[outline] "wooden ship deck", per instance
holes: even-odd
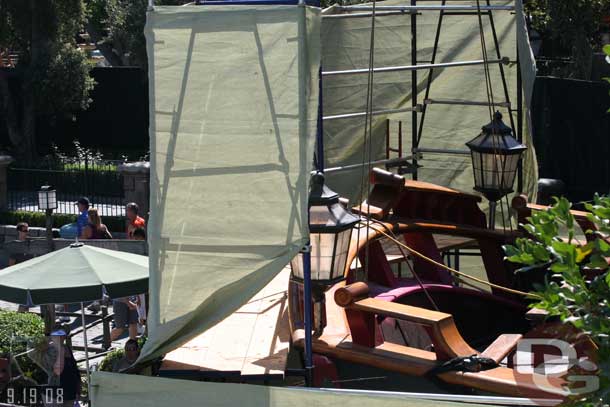
[[[286,267],[266,286],[237,311],[215,326],[166,355],[159,372],[160,376],[185,378],[202,380],[259,381],[280,380],[284,378],[288,356],[290,333],[287,308],[288,309],[287,292],[290,269]]]

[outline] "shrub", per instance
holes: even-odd
[[[583,406],[605,406],[610,400],[610,278],[609,265],[606,259],[610,258],[610,245],[608,241],[610,234],[610,198],[596,196],[592,202],[584,205],[589,212],[588,218],[596,227],[596,231],[585,231],[590,235],[597,237],[588,242],[579,242],[575,237],[576,220],[570,211],[571,203],[564,198],[559,199],[555,198],[555,204],[544,211],[535,211],[523,227],[528,233],[528,237],[517,239],[515,245],[504,246],[508,261],[523,265],[522,272],[539,268],[548,268],[550,273],[545,284],[536,288],[537,302],[531,306],[547,311],[549,315],[559,317],[564,324],[570,324],[578,330],[588,335],[597,345],[597,365],[599,369],[599,389],[596,393],[587,395],[586,399],[575,399],[574,402]],[[560,231],[564,227],[567,231],[567,241],[561,238]]]
[[[0,223],[7,225],[15,225],[20,222],[27,222],[29,226],[36,227],[46,227],[46,215],[42,212],[14,211],[6,211],[4,212],[0,212]],[[64,225],[64,224],[76,222],[76,215],[64,214],[53,214],[53,227],[58,228]]]
[[[44,335],[44,322],[39,316],[31,313],[21,313],[10,311],[4,311],[0,310],[0,352],[10,352],[14,357],[26,351],[29,342],[41,340]],[[46,373],[40,368],[26,355],[15,357],[23,373],[27,376],[35,380],[39,383],[46,381]]]

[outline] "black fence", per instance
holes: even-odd
[[[78,209],[75,203],[77,199],[83,196],[88,197],[93,206],[98,209],[101,216],[124,216],[124,200],[123,177],[117,170],[122,161],[91,160],[87,158],[82,160],[62,161],[44,161],[34,166],[22,167],[15,165],[9,167],[7,179],[8,185],[8,209],[34,212],[39,211],[38,204],[38,192],[41,186],[50,185],[57,191],[58,207],[55,212],[65,214],[78,214]]]
[[[594,193],[610,194],[610,117],[610,97],[608,93],[610,86],[604,82],[599,82],[563,79],[548,77],[536,77],[532,107],[533,132],[539,165],[540,177],[561,179],[567,184],[566,196],[573,202],[592,200]]]

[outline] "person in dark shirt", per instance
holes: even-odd
[[[52,390],[53,400],[45,400],[45,405],[56,407],[73,407],[75,401],[80,398],[81,386],[81,379],[77,364],[71,349],[65,344],[66,332],[62,329],[57,329],[36,346],[36,348],[28,354],[32,360],[40,366],[48,374],[48,388]]]
[[[26,241],[28,238],[29,229],[29,225],[25,222],[21,222],[16,225],[17,235],[17,241]],[[12,253],[9,258],[8,265],[11,266],[20,263],[33,257],[34,256],[28,255],[25,253]]]

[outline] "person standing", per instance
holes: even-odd
[[[128,329],[129,339],[137,339],[137,326],[139,317],[138,314],[138,296],[131,296],[129,297],[119,298],[113,300],[114,327],[111,331],[111,341],[116,341],[123,333],[126,327]]]
[[[81,239],[112,239],[112,235],[110,233],[108,229],[102,222],[98,212],[96,208],[91,208],[87,210],[88,218],[88,222],[86,226],[82,229],[81,235],[79,235]]]
[[[81,379],[79,369],[71,349],[66,344],[66,332],[62,329],[57,329],[48,336],[43,339],[29,354],[30,358],[44,370],[48,376],[48,387],[52,392],[52,397],[45,396],[44,403],[45,407],[73,407],[75,401],[80,398],[81,386]]]
[[[80,238],[83,232],[83,230],[89,223],[88,212],[90,205],[90,200],[86,197],[80,197],[76,203],[78,207],[79,213],[77,220],[77,236]]]
[[[139,216],[139,208],[137,204],[133,202],[126,204],[127,229],[127,238],[131,240],[135,238],[133,234],[135,230],[140,228],[145,229],[146,223],[144,219]]]

